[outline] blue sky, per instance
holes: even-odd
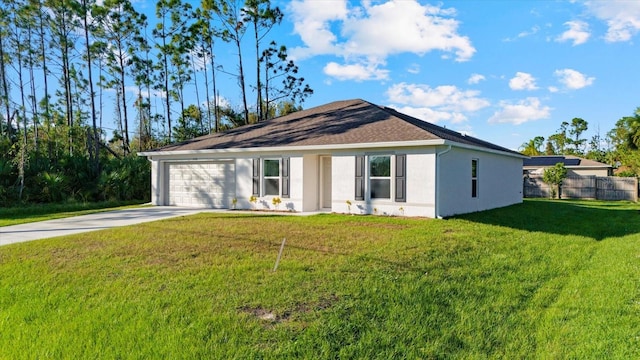
[[[583,136],[589,139],[599,131],[603,137],[621,117],[631,115],[640,104],[640,50],[637,43],[640,39],[640,0],[582,1],[507,1],[477,0],[432,2],[409,0],[355,1],[337,0],[274,1],[286,13],[282,25],[270,34],[277,42],[286,46],[315,93],[303,105],[307,108],[338,100],[360,98],[380,105],[389,106],[418,118],[516,150],[525,142],[538,135],[547,137],[558,130],[561,123],[578,116],[588,122],[590,130]],[[223,94],[233,104],[240,104],[234,78],[222,79],[224,89],[233,89]],[[234,58],[232,49],[218,48],[217,59]]]
[[[640,48],[636,45],[640,38],[640,1],[455,1],[433,2],[407,0],[391,1],[366,1],[308,0],[287,2],[280,5],[286,12],[281,34],[316,93],[304,105],[309,107],[336,100],[357,97],[382,105],[391,106],[410,115],[514,149],[536,135],[547,136],[556,132],[562,122],[579,116],[589,122],[588,136],[609,131],[620,117],[631,115],[640,104]]]

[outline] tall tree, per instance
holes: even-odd
[[[243,10],[243,19],[245,23],[251,23],[253,28],[255,45],[256,71],[256,79],[257,107],[256,111],[258,115],[258,122],[266,119],[263,107],[262,95],[263,87],[261,79],[262,76],[261,65],[262,64],[260,50],[262,41],[265,37],[275,25],[280,24],[284,16],[279,7],[271,7],[271,0],[246,0]]]
[[[640,107],[635,110],[634,116],[627,116],[620,119],[616,122],[615,126],[607,135],[613,144],[614,148],[613,160],[621,166],[628,168],[624,175],[631,175],[640,176]]]
[[[213,25],[212,21],[215,13],[211,7],[212,2],[209,0],[202,0],[202,9],[196,9],[196,18],[198,19],[194,25],[193,29],[196,39],[200,41],[200,45],[199,49],[196,53],[202,60],[204,65],[205,85],[207,101],[206,100],[208,123],[209,121],[209,133],[213,131],[218,132],[220,123],[219,114],[219,107],[217,94],[216,71],[215,55],[214,50],[215,39],[218,32]],[[210,63],[211,79],[213,98],[209,93],[209,85],[206,67],[207,59]],[[214,126],[211,125],[211,103],[213,103],[213,108]]]
[[[169,143],[172,138],[171,104],[172,92],[172,88],[169,83],[174,75],[172,75],[174,70],[172,60],[175,60],[174,55],[180,51],[175,47],[180,45],[178,40],[187,29],[187,18],[185,17],[184,6],[180,0],[159,0],[156,5],[156,16],[158,21],[152,35],[156,41],[155,46],[158,51],[157,55],[159,62],[156,70],[156,82],[155,89],[162,91],[165,101],[165,112],[167,123],[168,137]]]
[[[10,17],[9,16],[10,12],[8,8],[5,8],[6,4],[0,5],[0,104],[3,108],[4,112],[0,117],[0,138],[4,133],[8,139],[11,137],[11,115],[10,100],[9,83],[7,71],[7,65],[9,61],[8,56],[8,44],[7,39],[9,35],[8,31],[10,27],[9,22]],[[2,117],[4,117],[4,126]]]
[[[567,122],[562,122],[559,130],[555,134],[548,136],[548,141],[551,143],[557,154],[565,154],[565,150],[568,140],[567,134],[569,123]]]
[[[93,141],[90,143],[94,146],[89,146],[89,154],[90,162],[93,167],[93,173],[97,176],[100,171],[99,146],[99,134],[97,124],[97,113],[95,99],[95,94],[92,69],[93,61],[93,54],[90,37],[95,27],[93,23],[93,17],[90,12],[95,5],[95,0],[80,0],[80,16],[82,20],[82,27],[85,43],[85,52],[84,57],[87,69],[90,110],[92,129],[92,135]]]
[[[68,139],[69,153],[73,154],[74,144],[72,130],[74,126],[74,108],[72,82],[71,74],[72,56],[72,51],[75,45],[77,39],[78,19],[76,15],[78,13],[79,3],[74,0],[45,0],[45,4],[48,8],[51,15],[49,23],[52,36],[50,48],[58,50],[58,59],[61,73],[60,84],[61,105],[64,105],[64,115],[66,119],[66,123],[69,133]]]
[[[542,154],[541,148],[544,143],[545,138],[541,136],[537,136],[525,143],[521,146],[521,153],[528,156],[538,156]]]
[[[147,150],[151,148],[152,144],[152,126],[151,103],[151,91],[153,68],[153,63],[150,56],[151,48],[147,40],[146,32],[136,39],[138,46],[138,51],[131,53],[131,66],[134,77],[134,81],[138,89],[138,96],[134,106],[138,111],[138,134],[139,150]],[[146,20],[143,27],[146,31]]]
[[[42,111],[47,134],[49,132],[52,122],[49,89],[49,76],[48,59],[49,55],[48,48],[50,32],[48,31],[50,18],[48,11],[44,8],[43,3],[39,0],[30,0],[29,4],[34,14],[34,18],[36,22],[36,34],[39,53],[38,58],[41,63],[43,91],[41,103]],[[47,149],[50,156],[52,151],[51,143],[47,143]]]
[[[96,13],[100,20],[100,29],[99,33],[103,41],[111,46],[106,57],[106,68],[112,79],[108,84],[112,87],[117,87],[119,106],[121,112],[123,145],[124,155],[130,154],[129,120],[126,93],[126,81],[128,66],[131,62],[131,55],[139,44],[137,40],[140,36],[140,26],[145,23],[146,17],[135,10],[129,0],[104,0],[104,7],[96,8]]]
[[[285,99],[289,100],[294,104],[302,102],[314,92],[305,81],[304,77],[298,77],[298,67],[292,60],[288,59],[287,50],[285,46],[278,47],[276,43],[272,41],[269,48],[263,51],[261,61],[265,63],[265,77],[264,88],[265,94],[264,99],[265,109],[264,114],[270,114],[270,106]],[[282,80],[278,85],[277,80]]]
[[[173,9],[171,17],[173,26],[177,29],[171,38],[170,55],[170,59],[173,69],[170,75],[171,84],[172,88],[170,92],[171,96],[179,103],[181,117],[185,112],[185,100],[184,91],[185,87],[192,79],[192,69],[191,54],[195,45],[195,41],[193,35],[189,30],[187,20],[192,16],[191,11],[191,5],[187,3],[177,3]]]
[[[580,118],[573,118],[570,124],[569,133],[572,137],[569,142],[573,145],[573,153],[577,155],[583,154],[583,149],[587,139],[582,139],[581,136],[588,128],[588,122]]]
[[[237,75],[238,83],[241,91],[241,95],[243,106],[244,123],[249,123],[249,112],[248,108],[242,51],[241,43],[246,31],[247,26],[242,19],[242,8],[240,4],[237,0],[203,0],[202,4],[205,9],[211,9],[217,16],[220,21],[222,28],[220,35],[223,41],[233,43],[236,49],[238,58]]]
[[[38,104],[36,92],[35,68],[38,64],[38,49],[37,20],[36,7],[28,3],[23,3],[16,14],[17,18],[16,25],[22,28],[25,34],[25,47],[26,53],[25,64],[28,70],[28,80],[29,92],[28,97],[30,105],[29,110],[31,114],[32,120],[33,138],[36,162],[39,157],[39,133],[40,113],[38,109]]]
[[[598,126],[596,134],[592,136],[591,140],[589,142],[589,149],[585,156],[586,158],[594,160],[599,162],[606,163],[610,163],[609,159],[610,149],[609,147],[603,147],[603,140],[600,134],[600,130]]]

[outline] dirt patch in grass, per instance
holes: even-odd
[[[261,320],[272,324],[286,322],[298,316],[314,312],[315,311],[323,311],[330,308],[339,301],[339,296],[332,294],[314,302],[308,302],[296,304],[293,308],[280,312],[261,306],[243,306],[238,309],[238,312],[248,314]]]

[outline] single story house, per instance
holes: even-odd
[[[571,155],[552,155],[550,156],[533,156],[523,161],[523,175],[543,175],[545,169],[551,167],[555,166],[556,163],[563,163],[567,171],[567,176],[571,177],[580,176],[612,176],[612,166],[592,160],[586,159]]]
[[[229,209],[273,209],[306,212],[324,211],[328,212],[432,217],[442,217],[506,206],[522,202],[522,163],[525,156],[511,150],[408,116],[390,108],[355,99],[334,102],[259,123],[196,138],[187,141],[140,153],[151,161],[152,185],[152,204]],[[281,204],[274,204],[273,198],[280,198]]]

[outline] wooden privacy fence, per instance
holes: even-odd
[[[563,182],[560,189],[561,199],[587,199],[610,200],[627,200],[636,202],[638,199],[638,179],[634,177],[619,177],[581,176],[576,177],[567,177]],[[525,198],[540,197],[550,197],[550,186],[542,181],[542,176],[534,175],[529,175],[524,177],[524,191],[523,193]]]

